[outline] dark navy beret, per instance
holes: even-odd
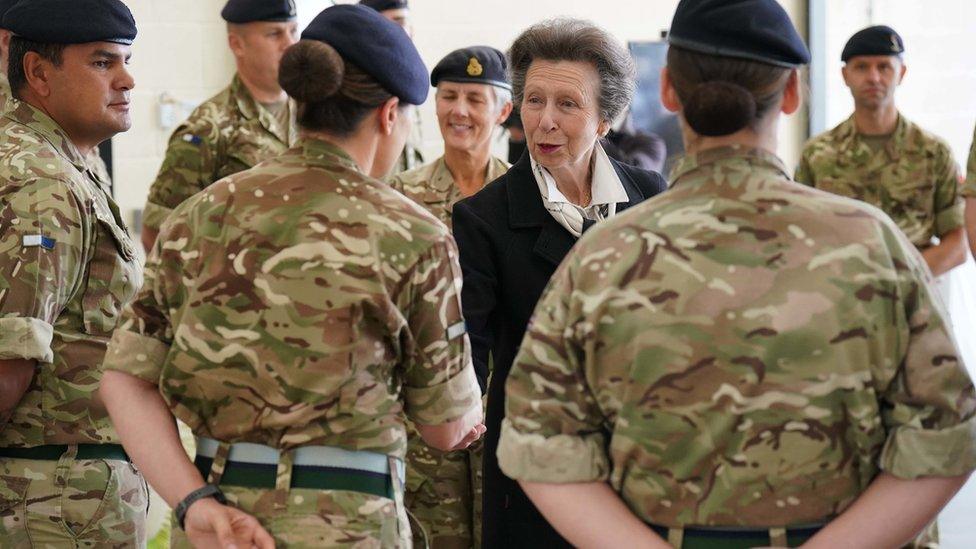
[[[301,38],[321,41],[330,45],[347,61],[352,63],[374,78],[389,92],[408,104],[421,105],[426,99],[430,89],[427,70],[413,42],[403,29],[374,10],[361,5],[343,4],[327,8],[314,18],[302,34]]]
[[[902,38],[895,30],[887,26],[880,25],[866,28],[856,33],[849,39],[842,52],[841,58],[845,63],[851,58],[856,56],[893,55],[900,56],[905,50]]]
[[[221,12],[222,18],[229,23],[240,24],[263,21],[276,22],[282,22],[296,19],[297,15],[295,0],[228,0]]]
[[[700,53],[745,59],[788,68],[793,68],[810,62],[809,51],[786,13],[776,0],[681,0],[677,8],[669,34],[669,43],[674,46]]]
[[[0,0],[0,19],[1,21],[8,10],[20,0]]]
[[[509,90],[513,89],[506,76],[507,66],[505,56],[502,52],[489,46],[473,46],[456,50],[448,54],[436,65],[431,74],[431,84],[435,87],[442,81],[488,84]]]
[[[26,0],[15,3],[4,15],[0,27],[9,30],[15,35],[35,42],[57,44],[75,44],[95,42],[112,42],[127,45],[131,45],[137,34],[136,24],[128,7],[120,0]]]
[[[380,12],[389,10],[410,8],[407,0],[360,0],[359,4],[366,6]]]

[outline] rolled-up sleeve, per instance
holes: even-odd
[[[481,406],[481,394],[471,361],[470,345],[461,312],[460,294],[461,288],[461,276],[456,245],[445,233],[444,238],[434,243],[427,253],[421,256],[409,274],[409,280],[399,297],[401,310],[407,311],[407,328],[410,334],[410,342],[405,359],[405,381],[403,389],[406,413],[412,420],[425,425],[439,425],[456,420]]]
[[[518,480],[548,483],[575,483],[607,480],[610,467],[605,449],[606,437],[602,428],[605,420],[597,405],[583,371],[583,350],[574,336],[578,323],[586,321],[581,316],[581,307],[574,303],[573,273],[578,261],[572,253],[557,271],[536,308],[506,385],[506,412],[497,454],[501,469],[508,476]]]
[[[976,470],[976,393],[953,338],[944,307],[934,292],[930,275],[921,257],[900,234],[892,234],[891,241],[898,241],[892,254],[898,275],[899,296],[904,313],[902,330],[908,333],[902,361],[883,396],[889,405],[883,417],[888,436],[880,457],[880,468],[897,477],[908,479],[930,476],[956,476]]]
[[[67,184],[55,179],[38,179],[8,186],[0,192],[0,318],[0,359],[25,359],[46,362],[53,362],[52,340],[54,324],[80,285],[84,268],[83,245],[90,237],[85,210]]]
[[[965,198],[976,199],[976,130],[974,130],[973,140],[971,146],[966,171],[966,178],[962,193]]]
[[[939,168],[936,175],[934,203],[935,219],[935,232],[939,237],[951,231],[964,226],[964,200],[961,192],[962,188],[961,182],[962,178],[957,165],[949,149],[945,146],[941,152],[939,163]]]

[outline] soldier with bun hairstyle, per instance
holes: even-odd
[[[176,545],[257,547],[410,546],[411,535],[403,498],[406,414],[428,445],[443,451],[466,448],[483,434],[481,400],[461,311],[459,254],[447,228],[428,212],[374,177],[386,174],[402,149],[409,127],[409,111],[428,97],[428,72],[411,41],[401,29],[368,7],[341,4],[322,11],[282,58],[279,81],[297,103],[302,139],[283,155],[217,182],[178,207],[164,224],[147,261],[146,282],[111,343],[101,393],[132,458],[174,511],[183,532],[174,532]],[[195,460],[189,461],[180,444],[173,416],[190,426],[198,442]]]
[[[662,104],[679,114],[688,155],[673,170],[671,189],[588,231],[565,259],[537,307],[507,383],[507,405],[498,452],[501,469],[519,483],[552,525],[575,546],[709,548],[784,547],[898,547],[909,543],[961,487],[976,466],[976,398],[923,258],[890,218],[872,206],[794,183],[775,154],[780,114],[793,114],[801,104],[799,70],[810,56],[782,7],[774,0],[683,0],[676,10],[662,83]]]

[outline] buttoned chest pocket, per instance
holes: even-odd
[[[923,162],[915,162],[905,166],[894,166],[888,169],[889,173],[883,176],[885,197],[883,208],[907,233],[912,232],[912,224],[919,227],[929,226],[935,215],[935,187],[930,166]],[[916,234],[909,234],[910,238],[915,238]]]
[[[852,198],[874,204],[878,205],[879,199],[873,187],[862,180],[853,180],[844,176],[833,176],[824,177],[817,179],[816,188],[841,196]]]
[[[92,206],[97,220],[92,243],[93,251],[89,265],[83,301],[85,331],[90,334],[108,336],[117,325],[122,309],[132,298],[142,283],[142,270],[136,254],[133,242],[124,226],[106,206],[96,203]]]
[[[931,179],[931,174],[920,170],[914,171],[898,173],[888,176],[885,180],[891,182],[884,187],[890,201],[901,204],[912,209],[930,210],[933,204],[935,187],[934,183]]]

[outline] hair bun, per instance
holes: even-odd
[[[748,126],[755,119],[757,112],[756,98],[745,88],[728,81],[708,81],[697,85],[683,104],[683,110],[685,119],[693,130],[700,135],[714,137],[732,134]]]
[[[345,71],[345,62],[338,52],[330,45],[316,40],[302,40],[287,49],[283,55],[279,69],[279,84],[286,93],[297,101],[305,103],[323,101],[335,95],[341,87]]]

